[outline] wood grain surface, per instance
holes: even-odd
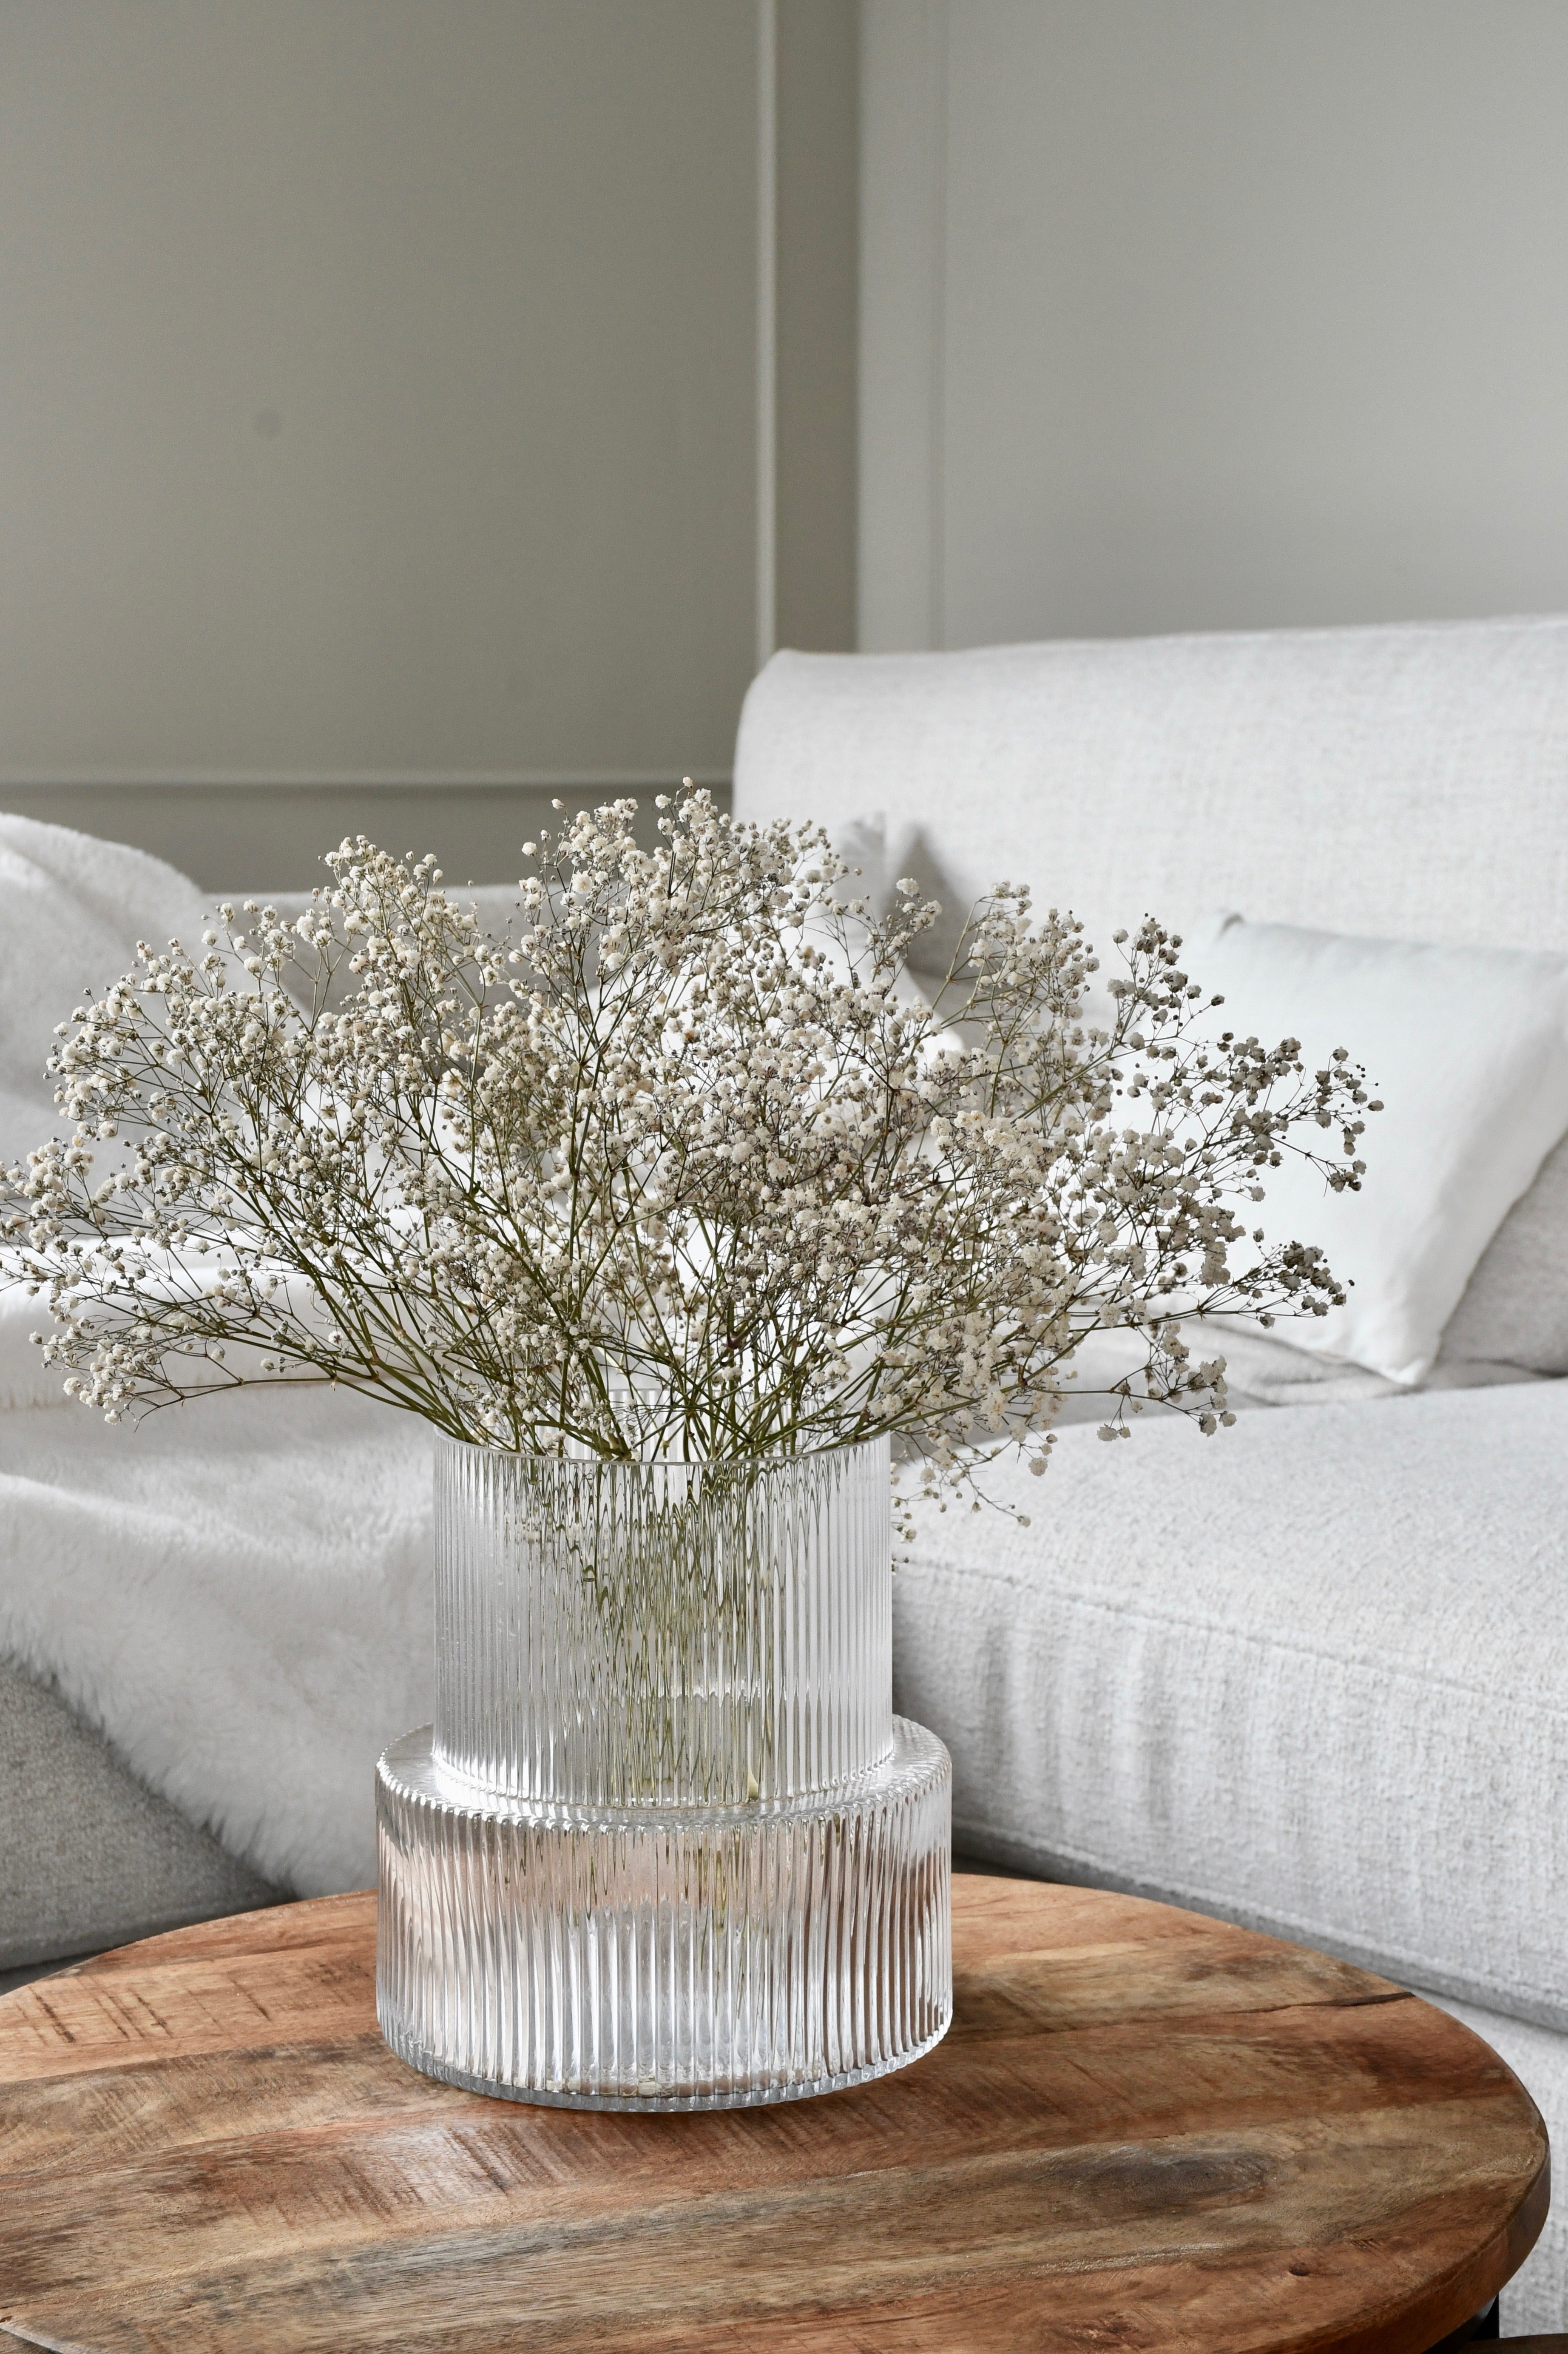
[[[956,2023],[943,2045],[900,2074],[832,2097],[754,2110],[648,2116],[513,2105],[438,2085],[393,2060],[374,2024],[374,1896],[339,1897],[207,1925],[134,1946],[0,1999],[0,2342],[85,2354],[573,2354],[642,2349],[736,2354],[1022,2354],[1025,2349],[1417,2354],[1485,2305],[1528,2253],[1547,2209],[1547,2138],[1531,2102],[1497,2056],[1459,2023],[1376,1978],[1309,1952],[1137,1899],[1007,1880],[961,1877],[954,1885]]]

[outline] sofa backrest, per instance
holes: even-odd
[[[1516,620],[1047,643],[944,653],[774,656],[749,690],[737,742],[734,808],[740,818],[811,817],[829,826],[883,812],[895,874],[915,873],[953,908],[1004,878],[1031,884],[1038,904],[1071,907],[1097,928],[1150,913],[1184,928],[1218,907],[1251,917],[1401,938],[1568,949],[1568,616]]]

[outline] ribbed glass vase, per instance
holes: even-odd
[[[940,1742],[891,1712],[891,1527],[886,1441],[758,1463],[626,1463],[517,1456],[441,1440],[437,1465],[437,1722],[389,1748],[377,1767],[380,1871],[378,2005],[383,2033],[398,2056],[436,2077],[515,2099],[621,2108],[688,2109],[782,2100],[841,2088],[906,2064],[940,2038],[950,2020],[950,1767]]]

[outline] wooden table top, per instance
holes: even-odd
[[[833,2096],[751,2110],[641,2115],[516,2105],[431,2083],[391,2058],[374,2023],[374,1895],[326,1899],[203,1925],[132,1946],[0,1999],[0,2341],[82,2354],[511,2354],[648,2349],[720,2354],[1012,2354],[1033,2349],[1237,2354],[1264,2348],[1416,2354],[1483,2306],[1529,2252],[1548,2204],[1547,2138],[1532,2103],[1490,2049],[1442,2012],[1348,1965],[1170,1908],[1099,1893],[963,1876],[954,1885],[956,2023],[942,2046],[901,2073]]]

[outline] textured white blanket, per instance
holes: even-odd
[[[109,1426],[81,1407],[42,1405],[0,1414],[0,1649],[47,1677],[153,1787],[266,1876],[305,1895],[366,1885],[375,1878],[373,1767],[382,1746],[431,1714],[430,1434],[413,1417],[312,1384],[206,1400],[156,1415],[138,1427]]]
[[[43,1302],[16,1288],[0,1290],[0,1649],[48,1678],[154,1787],[270,1878],[309,1893],[364,1884],[374,1874],[371,1773],[380,1745],[429,1713],[430,1638],[429,1598],[429,1439],[421,1425],[316,1388],[205,1402],[130,1431],[68,1405],[28,1336],[49,1322]],[[61,1126],[43,1068],[57,1023],[133,965],[137,939],[199,938],[204,897],[188,877],[138,852],[21,818],[0,816],[0,1156],[14,1161]]]
[[[430,1714],[430,1434],[417,1420],[314,1386],[207,1400],[129,1429],[69,1405],[28,1336],[48,1323],[45,1303],[16,1288],[0,1290],[0,1649],[48,1678],[150,1785],[269,1878],[307,1894],[360,1886],[374,1877],[372,1767],[381,1746]],[[43,1068],[55,1025],[133,964],[137,938],[198,940],[205,900],[190,879],[141,853],[24,819],[0,816],[0,1156],[16,1161],[60,1125]]]
[[[99,992],[133,966],[139,938],[160,946],[175,934],[193,946],[199,941],[205,901],[196,885],[178,871],[135,850],[17,816],[0,814],[0,1158],[18,1160],[60,1125],[44,1068],[55,1029],[88,994]]]

